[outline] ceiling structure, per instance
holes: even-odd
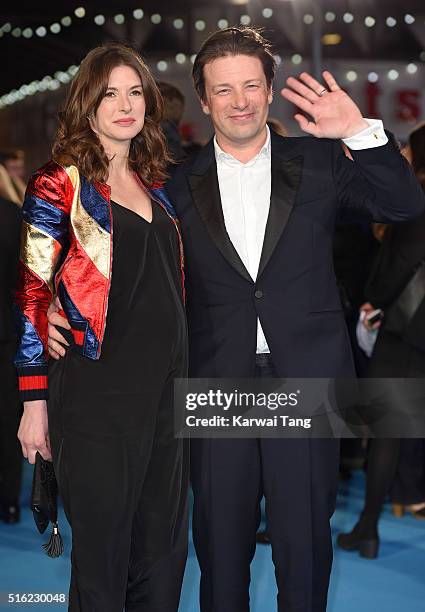
[[[300,0],[123,0],[111,2],[106,0],[78,0],[66,2],[34,2],[5,0],[0,9],[0,51],[3,67],[0,83],[0,97],[27,84],[39,82],[47,75],[62,74],[63,83],[69,78],[68,68],[77,65],[90,49],[104,41],[119,40],[137,47],[149,61],[189,61],[207,35],[219,27],[244,23],[262,27],[273,43],[275,51],[284,61],[292,57],[311,58],[313,30],[318,29],[322,42],[323,58],[336,58],[425,62],[425,0]]]

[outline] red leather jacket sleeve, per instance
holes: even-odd
[[[67,241],[69,218],[73,195],[73,187],[66,170],[54,162],[50,162],[32,176],[28,185],[24,201],[18,283],[15,299],[15,318],[18,329],[18,347],[15,358],[15,363],[18,372],[20,396],[22,401],[48,399],[48,389],[47,310],[54,294],[54,277],[61,260],[62,251]]]

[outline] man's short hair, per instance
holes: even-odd
[[[166,82],[158,82],[158,86],[164,102],[164,111],[163,116],[164,120],[168,120],[177,125],[179,124],[183,115],[185,103],[185,98],[182,92],[178,88],[171,84]]]
[[[244,55],[256,57],[261,61],[269,89],[272,85],[276,70],[276,65],[271,48],[271,44],[262,36],[259,30],[248,27],[230,27],[213,33],[203,44],[197,55],[193,66],[192,75],[195,88],[200,99],[205,101],[205,86],[204,69],[205,65],[219,58],[227,56]]]

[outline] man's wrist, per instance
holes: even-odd
[[[360,131],[350,137],[344,138],[342,140],[347,147],[352,151],[379,147],[387,144],[388,138],[384,130],[383,125],[381,120],[363,118],[365,125]]]
[[[363,117],[359,122],[354,125],[350,127],[349,131],[343,136],[342,135],[341,139],[351,138],[352,136],[356,136],[364,130],[368,128],[370,126],[367,122]]]

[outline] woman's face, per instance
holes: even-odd
[[[108,144],[129,142],[143,129],[146,107],[140,77],[132,67],[121,65],[112,69],[109,78],[107,90],[94,116],[90,116],[90,125],[99,138],[104,147],[108,148]]]

